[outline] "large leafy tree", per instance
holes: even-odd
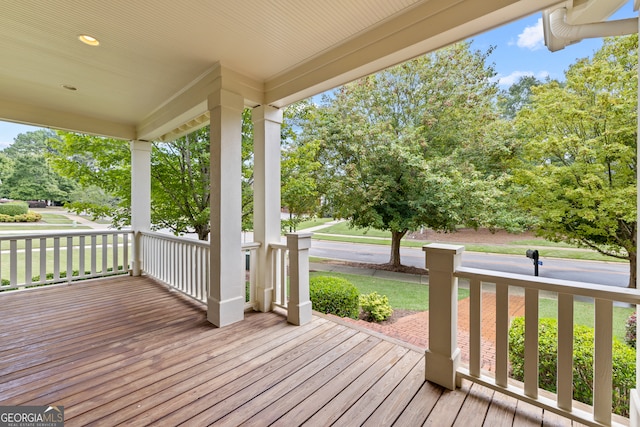
[[[496,85],[491,80],[495,73],[486,63],[488,52],[473,51],[468,43],[460,43],[344,86],[325,99],[325,104],[304,127],[307,141],[316,141],[320,147],[318,160],[324,165],[322,190],[337,215],[349,219],[351,225],[389,231],[392,235],[390,265],[400,267],[400,241],[408,231],[423,226],[451,232],[459,225],[487,225],[498,217],[491,214],[493,208],[500,205],[489,202],[499,194],[485,151],[501,152],[487,136],[487,130],[497,117],[492,101],[497,93]]]
[[[177,234],[196,233],[200,240],[207,240],[210,229],[209,222],[210,196],[209,127],[208,126],[168,143],[154,142],[152,146],[151,163],[151,220],[153,229],[168,229]],[[129,145],[122,141],[93,136],[63,132],[59,132],[61,138],[51,138],[48,143],[50,148],[49,159],[55,170],[67,177],[77,180],[83,189],[68,206],[72,211],[89,213],[95,217],[111,217],[114,225],[119,227],[130,223],[131,187],[130,154]],[[243,116],[243,220],[243,226],[250,226],[252,203],[251,185],[252,181],[252,151],[249,147],[252,142],[252,128],[250,122],[250,111],[246,110]]]
[[[5,149],[1,161],[2,184],[1,189],[4,196],[14,199],[25,200],[47,200],[57,202],[63,202],[69,200],[70,195],[76,188],[75,182],[61,176],[51,169],[46,159],[47,147],[47,140],[58,136],[51,130],[38,130],[20,134],[14,139],[14,143]]]
[[[581,59],[566,72],[566,83],[550,82],[534,88],[531,106],[520,111],[517,117],[518,128],[524,145],[524,161],[518,179],[527,186],[520,203],[538,219],[537,231],[541,235],[554,241],[566,241],[594,249],[604,254],[630,261],[630,287],[636,287],[637,243],[636,239],[637,109],[637,50],[637,35],[605,39],[602,48],[591,58]]]

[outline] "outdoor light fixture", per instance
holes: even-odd
[[[90,46],[99,46],[100,42],[95,38],[89,35],[83,34],[82,34],[78,36],[78,39],[82,42]]]

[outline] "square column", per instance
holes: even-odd
[[[133,249],[133,256],[131,268],[133,276],[140,276],[142,272],[141,257],[141,251],[138,232],[149,230],[151,225],[151,157],[152,143],[147,141],[130,141],[131,161],[131,226],[134,232]]]
[[[276,108],[268,106],[255,107],[252,113],[252,118],[254,125],[254,241],[261,243],[261,247],[257,250],[257,279],[256,288],[258,307],[261,312],[271,311],[273,287],[273,266],[271,262],[269,243],[280,243],[281,228],[280,224],[281,202],[281,177],[280,169],[281,153],[280,148],[281,138],[280,134],[282,119],[282,111]]]
[[[430,381],[452,390],[456,389],[456,373],[460,363],[460,350],[457,345],[457,306],[458,279],[454,275],[455,269],[461,265],[464,247],[460,246],[441,244],[431,244],[423,247],[426,257],[426,266],[429,271],[429,343],[425,355],[426,368],[425,373],[426,380]]]
[[[209,96],[208,102],[210,113],[210,178],[211,184],[210,195],[210,282],[208,298],[208,320],[215,325],[220,327],[244,320],[245,289],[243,273],[244,269],[241,254],[241,176],[241,141],[242,113],[244,106],[244,100],[242,96],[224,89],[220,89]]]

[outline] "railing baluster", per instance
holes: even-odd
[[[595,301],[595,324],[594,375],[593,394],[594,420],[610,426],[611,420],[612,396],[612,333],[613,305],[612,301],[596,298]]]
[[[72,282],[73,276],[73,257],[74,253],[73,246],[73,237],[69,236],[67,238],[66,251],[67,249],[66,278],[68,283]]]
[[[91,276],[93,276],[97,274],[97,236],[92,234],[91,239]]]
[[[525,289],[525,340],[524,381],[524,392],[526,396],[536,399],[538,395],[538,364],[539,360],[538,343],[538,290],[534,289]]]
[[[24,281],[27,285],[32,283],[32,266],[33,262],[32,243],[32,239],[26,239],[25,242],[25,281]]]
[[[112,254],[112,260],[113,264],[112,271],[114,273],[118,272],[119,268],[119,236],[118,234],[114,234],[113,236],[112,234],[112,245],[113,249]]]
[[[46,283],[47,266],[46,268],[47,262],[47,239],[43,237],[44,238],[40,238],[40,264],[39,283]]]
[[[13,239],[10,242],[10,286],[14,287],[18,284],[17,277],[17,240]]]
[[[129,238],[128,240],[129,234],[127,233],[123,233],[123,252],[122,259],[123,267],[123,271],[126,272],[129,270]]]
[[[503,283],[496,283],[496,384],[502,387],[507,387],[508,383],[508,340],[509,318],[509,288],[507,284]]]
[[[79,276],[77,277],[81,278],[85,277],[85,258],[86,252],[85,254],[86,249],[85,244],[85,236],[80,236],[79,239],[79,245],[78,249],[79,259],[78,264]]]
[[[479,377],[481,374],[481,363],[482,317],[482,285],[481,281],[477,279],[470,280],[470,307],[469,330],[469,359],[470,357],[469,367],[470,375]]]
[[[109,273],[108,272],[108,237],[106,234],[102,236],[102,270],[101,270],[103,274]]]
[[[54,237],[53,242],[54,240],[54,246],[53,250],[54,254],[54,265],[53,280],[56,281],[60,279],[60,238],[58,237]]]
[[[574,307],[573,300],[573,296],[569,294],[558,293],[558,334],[557,397],[558,407],[567,411],[571,411],[573,399],[573,313]]]

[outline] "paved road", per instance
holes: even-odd
[[[542,258],[543,265],[539,267],[539,275],[543,277],[592,283],[623,287],[627,286],[629,278],[629,267],[627,263],[604,262]],[[310,252],[311,256],[356,262],[377,263],[384,263],[389,261],[389,246],[348,243],[313,240]],[[531,260],[525,257],[523,249],[523,256],[491,254],[468,252],[463,253],[462,266],[529,275],[533,275],[534,268]],[[402,264],[424,268],[425,264],[425,257],[421,249],[401,248],[401,254]]]

